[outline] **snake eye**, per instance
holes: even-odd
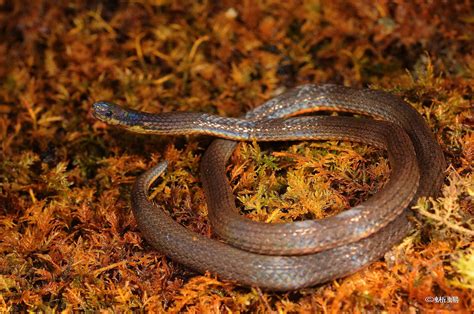
[[[108,118],[112,117],[113,113],[110,109],[103,112],[103,114],[104,116]]]

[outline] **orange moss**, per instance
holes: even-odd
[[[403,1],[260,1],[97,1],[4,1],[0,1],[0,311],[105,311],[146,310],[156,312],[363,312],[470,311],[474,308],[472,283],[473,217],[473,96],[474,58],[472,4],[470,0],[449,2]],[[290,87],[307,82],[368,86],[398,93],[423,114],[443,148],[450,167],[441,197],[417,202],[418,230],[380,260],[354,275],[308,289],[284,293],[271,293],[218,280],[212,275],[200,275],[173,262],[145,244],[130,210],[130,187],[136,176],[163,158],[170,161],[170,167],[156,187],[153,196],[168,209],[172,217],[195,232],[211,236],[204,197],[199,178],[199,161],[210,140],[205,138],[157,137],[129,134],[98,122],[89,114],[92,102],[109,99],[135,109],[157,112],[179,110],[208,112],[235,117]],[[242,212],[253,219],[273,222],[329,216],[364,200],[383,185],[389,172],[385,158],[373,148],[349,143],[321,142],[290,145],[241,144],[228,170]],[[457,302],[435,301],[435,297],[457,297]]]

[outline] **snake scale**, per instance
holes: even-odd
[[[404,101],[390,93],[368,89],[359,89],[329,84],[321,85],[305,84],[269,100],[240,118],[227,118],[203,113],[181,112],[150,114],[123,108],[108,102],[98,102],[93,105],[93,115],[100,120],[138,133],[172,135],[184,135],[203,134],[217,137],[204,154],[201,166],[201,177],[208,205],[208,213],[213,232],[226,243],[194,233],[173,220],[162,207],[151,202],[148,198],[149,187],[166,168],[166,162],[160,163],[137,178],[132,190],[132,208],[141,232],[150,245],[176,261],[198,271],[215,273],[221,278],[273,290],[291,290],[310,286],[350,274],[379,258],[411,230],[409,207],[421,196],[435,196],[443,182],[445,163],[442,151],[421,115]],[[309,220],[275,224],[252,221],[239,215],[225,172],[225,167],[238,141],[260,141],[329,140],[346,140],[365,143],[386,149],[391,167],[390,179],[384,188],[366,201],[335,216],[319,220]],[[320,116],[293,116],[323,110],[341,111],[372,117]]]

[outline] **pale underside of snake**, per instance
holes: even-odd
[[[412,227],[408,219],[410,206],[421,196],[435,196],[444,179],[445,161],[440,147],[420,114],[401,99],[386,92],[333,85],[307,85],[297,87],[270,100],[250,111],[242,118],[227,118],[201,113],[179,112],[157,114],[143,113],[104,102],[94,104],[93,115],[106,123],[140,133],[170,135],[184,135],[203,134],[217,137],[206,151],[201,164],[201,178],[205,191],[212,230],[224,242],[194,233],[173,220],[161,206],[148,200],[149,187],[166,168],[166,162],[161,163],[141,175],[134,184],[132,192],[132,207],[139,227],[144,237],[153,247],[178,262],[198,271],[215,273],[221,278],[273,290],[290,290],[310,286],[350,274],[379,258],[406,235]],[[273,224],[252,221],[239,215],[225,171],[226,165],[238,142],[251,140],[264,141],[324,140],[347,140],[365,143],[386,149],[391,167],[390,179],[383,189],[363,203],[335,216],[322,219]],[[343,111],[369,116],[375,119],[338,116],[292,117],[300,114],[323,110]]]

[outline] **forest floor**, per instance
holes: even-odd
[[[0,1],[0,311],[112,311],[141,310],[160,312],[279,312],[391,312],[447,311],[468,312],[474,309],[474,194],[473,159],[474,15],[471,1],[280,1],[129,1]],[[126,132],[93,119],[90,106],[98,100],[108,100],[138,110],[150,112],[193,111],[237,117],[283,91],[304,83],[330,83],[387,90],[403,98],[423,115],[442,148],[447,162],[446,178],[438,198],[420,199],[412,210],[417,213],[416,230],[375,263],[350,276],[305,289],[289,292],[270,292],[221,280],[213,274],[198,274],[161,254],[144,242],[130,207],[130,190],[136,176],[165,158],[171,164],[154,194],[156,202],[166,206],[173,218],[195,232],[211,237],[199,171],[200,158],[211,140],[205,137],[144,136]],[[389,177],[389,166],[383,152],[366,145],[331,141],[282,144],[240,144],[227,170],[241,212],[256,221],[279,222],[305,217],[319,218],[334,214],[362,202],[382,187]]]

